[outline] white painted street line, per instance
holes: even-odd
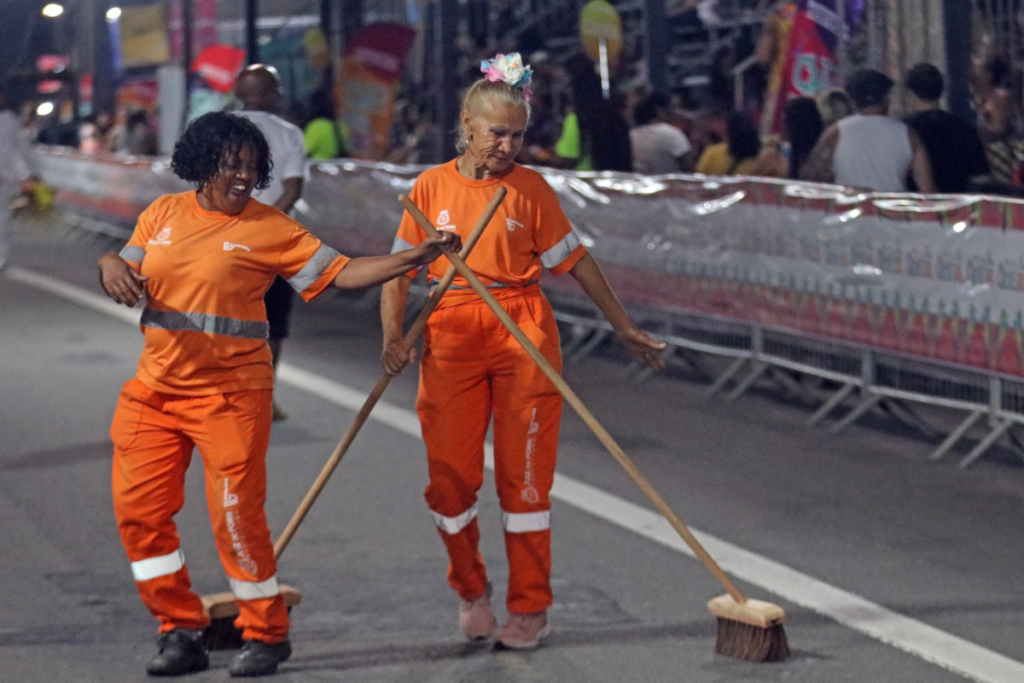
[[[878,640],[953,672],[983,683],[1021,683],[1024,679],[1024,664],[918,621],[894,612],[860,597],[710,535],[693,529],[698,539],[725,570],[736,577]],[[551,497],[692,558],[690,550],[667,522],[658,513],[566,476],[556,475]],[[139,311],[116,305],[103,296],[37,273],[18,268],[9,268],[7,277],[133,324],[138,324]],[[354,412],[362,406],[368,394],[285,363],[278,367],[277,380]],[[413,412],[381,400],[369,417],[416,439],[422,438],[418,418]],[[486,445],[486,466],[493,470],[493,451],[490,443]]]

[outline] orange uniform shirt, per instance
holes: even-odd
[[[557,196],[540,173],[516,164],[502,177],[474,180],[461,176],[453,161],[424,171],[417,179],[409,196],[439,230],[457,232],[465,241],[500,184],[509,192],[466,261],[484,284],[490,287],[523,287],[538,281],[544,267],[557,275],[569,271],[586,252],[561,208]],[[413,248],[425,238],[425,234],[409,214],[404,213],[391,253]],[[476,297],[463,277],[458,275],[439,306],[454,305]],[[428,279],[433,282],[442,278],[449,264],[442,257],[428,266]],[[418,270],[408,273],[414,278]]]
[[[237,216],[203,210],[194,191],[160,197],[143,212],[121,256],[151,279],[145,285],[147,295],[141,321],[145,339],[137,373],[138,379],[156,391],[190,396],[273,388],[273,373],[267,337],[268,323],[262,298],[277,274],[286,279],[307,301],[322,293],[349,261],[276,209],[252,199]]]

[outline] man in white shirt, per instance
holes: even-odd
[[[274,67],[256,64],[248,67],[239,74],[233,91],[245,109],[237,113],[251,120],[261,131],[267,140],[273,163],[271,184],[264,190],[255,192],[253,197],[264,203],[272,205],[288,214],[302,195],[306,171],[306,155],[303,133],[299,128],[276,115],[281,103],[280,80]],[[288,334],[293,293],[291,287],[282,278],[277,278],[264,298],[270,330],[268,340],[276,369],[281,353],[283,340]],[[287,413],[274,402],[273,420],[286,420]]]
[[[826,129],[801,169],[801,179],[833,183],[882,192],[906,192],[911,175],[921,193],[935,193],[932,169],[926,149],[919,135],[902,122],[889,117],[890,93],[895,81],[879,71],[865,68],[852,74],[845,86],[858,112],[842,119]]]
[[[37,173],[35,155],[28,140],[22,133],[19,118],[9,107],[6,93],[0,90],[0,160],[4,160],[0,167],[0,271],[5,267],[9,251],[9,227],[12,219],[11,202],[20,194],[30,192],[34,184]]]
[[[635,127],[629,132],[633,156],[633,168],[635,172],[653,175],[691,171],[693,166],[691,155],[692,147],[686,135],[676,127],[670,124],[673,111],[678,105],[668,94],[655,90],[636,106],[634,113]]]

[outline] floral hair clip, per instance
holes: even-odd
[[[526,97],[530,98],[531,88],[532,68],[524,65],[520,54],[516,52],[507,55],[499,54],[492,60],[482,60],[481,69],[488,81],[495,82],[503,82],[520,88]]]

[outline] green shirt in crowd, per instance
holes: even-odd
[[[581,148],[581,137],[578,119],[576,113],[569,113],[565,118],[560,138],[557,142],[555,152],[559,157],[578,160],[574,170],[581,171],[589,171],[594,169],[591,156],[588,151],[585,155]]]
[[[326,118],[317,118],[307,124],[304,133],[305,148],[310,159],[332,159],[349,155],[347,127],[344,122],[334,122]]]

